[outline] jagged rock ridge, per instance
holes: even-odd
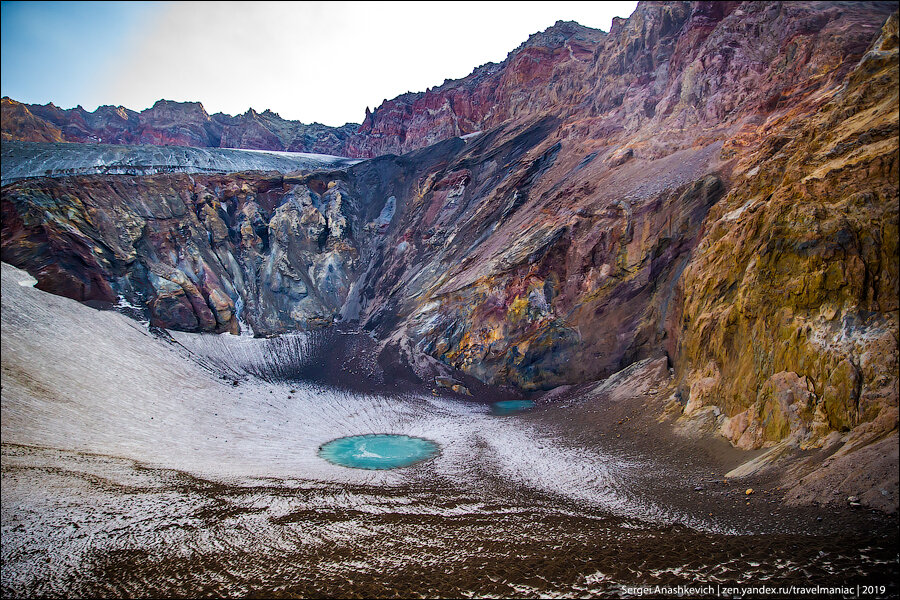
[[[258,113],[252,109],[241,115],[233,116],[220,113],[209,115],[200,102],[179,102],[159,100],[151,108],[138,112],[123,107],[101,106],[91,113],[81,107],[62,109],[52,104],[42,105],[24,104],[4,96],[2,100],[2,137],[3,141],[63,142],[138,145],[170,145],[209,148],[235,148],[345,155],[347,140],[359,127],[355,124],[331,127],[315,123],[309,125],[281,118],[278,114],[268,110]]]

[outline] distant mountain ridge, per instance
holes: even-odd
[[[525,113],[557,110],[561,103],[556,87],[567,84],[569,71],[585,72],[607,33],[571,22],[559,21],[544,31],[532,35],[501,62],[481,65],[468,76],[422,92],[402,94],[371,111],[366,107],[363,124],[348,123],[340,127],[288,120],[271,111],[256,112],[253,108],[240,115],[208,114],[200,102],[158,101],[150,108],[139,112],[120,106],[101,106],[91,113],[83,108],[62,109],[54,105],[25,104],[5,96],[2,100],[2,139],[15,141],[169,145],[215,148],[236,148],[329,154],[357,158],[369,158],[390,153],[401,154],[442,140],[479,131]]]
[[[268,110],[258,113],[252,109],[241,115],[233,116],[222,113],[208,114],[201,103],[159,100],[151,108],[138,112],[123,107],[101,106],[91,113],[81,107],[62,109],[51,103],[46,105],[23,104],[5,96],[2,100],[2,139],[19,141],[97,143],[139,145],[174,145],[207,148],[235,148],[304,152],[341,155],[344,151],[347,140],[359,127],[354,123],[334,128],[316,123],[308,124],[283,119],[277,114]]]

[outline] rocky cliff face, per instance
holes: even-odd
[[[683,302],[677,364],[683,370],[689,414],[715,404],[726,410],[722,430],[736,445],[752,448],[793,437],[799,444],[822,439],[822,432],[850,429],[869,421],[868,438],[877,437],[897,425],[898,312],[898,80],[897,19],[895,14],[840,87],[822,96],[816,114],[798,120],[789,110],[768,122],[762,142],[735,165],[731,191],[709,212],[707,232],[678,285]]]
[[[601,378],[645,357],[668,354],[677,375],[673,403],[685,422],[718,431],[743,448],[789,444],[816,447],[846,433],[851,446],[878,438],[897,428],[898,251],[897,244],[898,161],[897,22],[891,3],[647,2],[605,34],[563,22],[527,41],[499,65],[485,65],[469,77],[420,94],[406,94],[369,113],[359,131],[342,139],[349,155],[396,153],[332,171],[287,175],[172,175],[25,180],[3,188],[3,260],[30,270],[41,288],[84,300],[141,305],[153,324],[187,330],[235,331],[243,320],[262,334],[350,319],[412,353],[425,353],[488,382],[538,389]],[[252,114],[253,129],[221,129],[220,144],[289,146],[271,114]],[[177,125],[162,105],[152,118],[169,136],[213,143],[199,108]]]
[[[151,325],[188,331],[239,332],[239,321],[243,316],[257,333],[264,334],[330,323],[348,290],[351,276],[357,271],[359,254],[346,218],[357,208],[349,201],[343,174],[333,179],[316,178],[313,192],[302,176],[291,180],[273,172],[270,176],[211,176],[167,175],[114,178],[99,176],[21,182],[4,188],[3,217],[3,260],[15,264],[26,264],[40,276],[38,287],[83,301],[141,306]]]
[[[518,115],[563,111],[584,89],[575,89],[588,70],[596,51],[600,49],[606,36],[604,32],[584,27],[576,23],[560,21],[543,32],[532,35],[500,64],[489,63],[478,68],[466,78],[451,81],[422,93],[409,93],[385,102],[371,113],[367,108],[365,119],[348,146],[348,155],[370,157],[390,153],[400,154],[452,137],[465,135],[488,129]]]

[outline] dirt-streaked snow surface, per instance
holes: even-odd
[[[577,440],[558,436],[536,418],[492,416],[489,405],[426,393],[364,394],[264,376],[278,360],[315,361],[315,337],[304,334],[273,340],[178,333],[159,336],[117,312],[97,310],[35,289],[28,274],[3,263],[2,284],[2,596],[316,595],[337,596],[584,595],[621,592],[620,584],[784,579],[787,567],[799,577],[859,572],[858,558],[841,555],[841,539],[823,538],[803,551],[772,536],[735,536],[734,528],[651,500],[637,488],[650,467],[639,459],[616,457]],[[442,450],[434,459],[403,469],[375,472],[331,465],[316,454],[321,444],[338,437],[371,433],[397,433],[434,440]],[[864,567],[877,572],[880,553]]]
[[[295,171],[346,167],[361,161],[354,159],[320,154],[223,148],[200,148],[181,146],[122,145],[4,141],[2,145],[2,184],[31,177],[100,174],[123,174],[146,175],[163,172],[198,173],[223,173],[243,171],[277,171],[283,173]]]
[[[237,385],[200,366],[233,363],[242,371],[267,360],[268,340],[245,337],[174,333],[175,345],[153,336],[141,324],[115,312],[94,310],[72,301],[8,282],[28,275],[4,264],[3,343],[11,358],[4,359],[3,402],[3,442],[101,454],[137,460],[155,467],[171,468],[220,479],[271,477],[322,482],[396,485],[414,479],[459,475],[459,469],[467,470],[473,449],[484,443],[516,448],[497,469],[534,472],[534,452],[541,434],[516,426],[513,421],[493,418],[487,406],[462,403],[441,397],[405,395],[397,397],[355,394],[298,382],[271,383],[255,379]],[[420,469],[373,472],[334,466],[316,455],[320,445],[335,438],[366,433],[399,433],[431,439],[441,444],[441,456]],[[580,489],[589,483],[600,500],[612,501],[609,475],[600,459],[590,477],[577,476]],[[556,462],[542,474],[558,478],[564,465]],[[572,453],[570,467],[580,469],[586,457]],[[303,355],[303,334],[298,334],[297,354]],[[39,364],[40,382],[30,373]]]

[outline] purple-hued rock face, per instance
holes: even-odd
[[[760,448],[790,439],[814,448],[830,432],[871,424],[865,435],[879,435],[897,425],[897,204],[897,20],[889,3],[645,3],[607,34],[563,22],[531,38],[499,65],[485,65],[464,79],[388,101],[351,130],[305,130],[270,113],[208,116],[198,104],[161,103],[141,114],[109,109],[79,116],[82,132],[96,119],[142,142],[299,149],[376,158],[351,166],[298,174],[92,176],[18,181],[3,188],[3,259],[31,272],[41,288],[85,301],[127,301],[145,308],[153,325],[192,331],[236,331],[243,321],[259,333],[274,333],[350,320],[414,353],[425,353],[487,382],[539,389],[604,377],[643,358],[665,353],[673,363],[687,417],[706,418],[737,445]],[[4,139],[67,140],[69,111],[32,108],[4,99]]]

